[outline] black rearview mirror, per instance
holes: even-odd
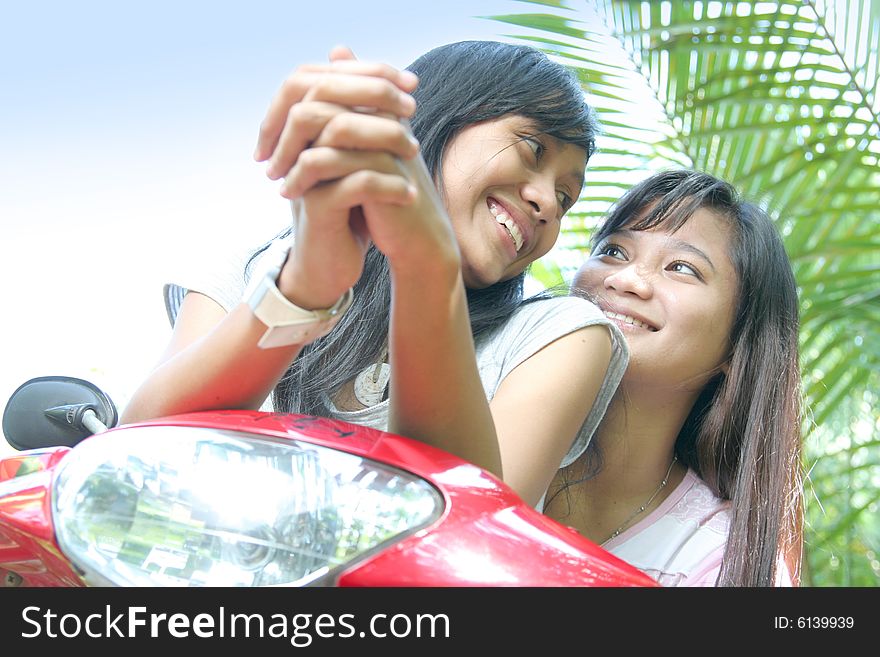
[[[118,419],[117,409],[109,396],[90,382],[77,378],[61,376],[52,376],[31,379],[19,387],[10,398],[3,413],[2,426],[7,442],[18,450],[23,450],[59,446],[73,446],[93,433],[114,426]]]

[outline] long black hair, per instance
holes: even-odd
[[[419,85],[413,94],[418,106],[410,125],[434,181],[442,182],[441,159],[446,147],[460,131],[471,125],[509,115],[520,115],[533,121],[540,131],[585,149],[588,158],[595,152],[596,121],[573,74],[534,48],[497,42],[467,41],[439,47],[420,57],[408,68],[419,76]],[[354,289],[354,303],[331,333],[304,348],[273,391],[274,410],[325,416],[332,414],[328,401],[339,388],[378,358],[388,338],[391,292],[390,274],[386,257],[372,245],[366,254],[363,272]],[[523,302],[524,273],[482,289],[467,289],[471,331],[476,339],[502,324]],[[267,245],[251,257],[250,263]]]
[[[679,459],[697,473],[719,497],[732,501],[732,519],[719,584],[741,586],[773,586],[781,558],[787,558],[796,571],[801,538],[800,379],[798,364],[798,305],[795,279],[781,239],[770,217],[759,207],[741,199],[734,186],[703,173],[683,170],[662,172],[633,187],[623,196],[593,237],[594,245],[620,229],[645,230],[660,226],[674,233],[700,208],[706,208],[729,223],[733,237],[729,253],[737,275],[738,289],[726,371],[718,371],[703,389],[679,433],[674,449]]]

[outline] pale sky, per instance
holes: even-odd
[[[0,208],[4,313],[0,399],[4,403],[18,385],[35,376],[62,374],[87,378],[108,391],[121,407],[158,358],[170,335],[161,298],[161,284],[196,245],[212,249],[248,238],[256,243],[288,219],[288,206],[251,156],[260,120],[278,85],[297,64],[324,60],[332,45],[346,43],[363,59],[383,60],[400,68],[435,45],[466,39],[497,39],[514,28],[476,16],[540,11],[540,7],[507,0],[449,0],[433,2],[390,0],[316,2],[292,0],[212,1],[134,3],[84,0],[75,3],[52,0],[39,3],[6,3],[0,14]]]

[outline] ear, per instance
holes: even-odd
[[[729,376],[730,364],[730,359],[728,359],[721,364],[719,365],[719,369],[725,376]]]

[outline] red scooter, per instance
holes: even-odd
[[[0,460],[0,573],[7,586],[589,586],[656,586],[652,579],[564,526],[533,510],[496,477],[454,456],[411,439],[347,423],[308,416],[239,411],[193,413],[115,428],[118,413],[109,397],[87,381],[65,377],[44,377],[26,382],[10,397],[2,421],[7,440],[22,453]]]

